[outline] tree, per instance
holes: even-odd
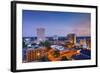
[[[40,60],[44,62],[46,61],[50,61],[49,60],[47,56],[45,56],[40,59]]]
[[[54,55],[53,53],[54,57],[59,57],[60,55],[59,51],[58,50],[54,51]]]
[[[26,48],[27,46],[23,40],[22,44],[23,42],[23,48]]]
[[[50,45],[51,47],[51,43],[47,40],[40,43],[43,47],[44,45],[49,51],[51,49]]]
[[[62,56],[62,59],[63,61],[68,60],[66,56]]]

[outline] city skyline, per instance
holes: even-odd
[[[40,28],[44,28],[45,30],[45,36],[51,36],[56,35],[61,36],[65,36],[70,33],[74,33],[78,36],[90,36],[91,34],[90,35],[91,31],[90,33],[91,27],[90,29],[91,19],[91,15],[88,13],[83,13],[67,12],[62,12],[46,11],[41,11],[27,10],[23,10],[22,23],[22,36],[25,37],[30,37],[37,36],[37,32],[36,34],[37,30],[35,29]]]

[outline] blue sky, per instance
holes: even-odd
[[[63,12],[47,11],[41,11],[27,10],[23,10],[22,21],[22,33],[23,37],[28,37],[37,36],[36,31],[37,28],[44,28],[45,30],[45,36],[51,36],[55,35],[62,36],[68,36],[66,35],[70,33],[74,33],[78,36],[89,36],[91,32],[90,31],[91,27],[90,29],[91,22],[90,24],[91,20],[91,16],[90,13],[83,13],[67,12]]]

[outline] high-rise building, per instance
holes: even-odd
[[[87,47],[86,38],[80,40],[80,44],[81,48],[86,49],[87,49]]]
[[[53,38],[54,40],[58,40],[58,36],[56,35],[54,35]]]
[[[75,45],[76,43],[76,35],[74,34],[68,34],[67,37],[68,41],[73,44]]]
[[[86,49],[87,49],[87,45],[86,40],[85,38],[84,41],[83,48]]]
[[[37,40],[40,41],[44,41],[45,39],[45,29],[43,28],[37,28]]]
[[[88,38],[86,41],[88,49],[91,49],[91,38]]]

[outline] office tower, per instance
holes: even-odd
[[[91,38],[88,38],[86,41],[88,49],[91,49]]]
[[[87,49],[87,47],[86,38],[80,40],[80,45],[83,49]]]
[[[68,41],[74,45],[76,44],[76,35],[74,34],[68,34],[67,37]]]
[[[43,28],[37,28],[37,40],[40,41],[44,41],[45,39],[45,29]]]
[[[83,48],[86,49],[87,49],[87,45],[86,40],[85,38],[84,41]]]
[[[56,35],[54,35],[53,38],[54,40],[58,40],[58,36]]]

